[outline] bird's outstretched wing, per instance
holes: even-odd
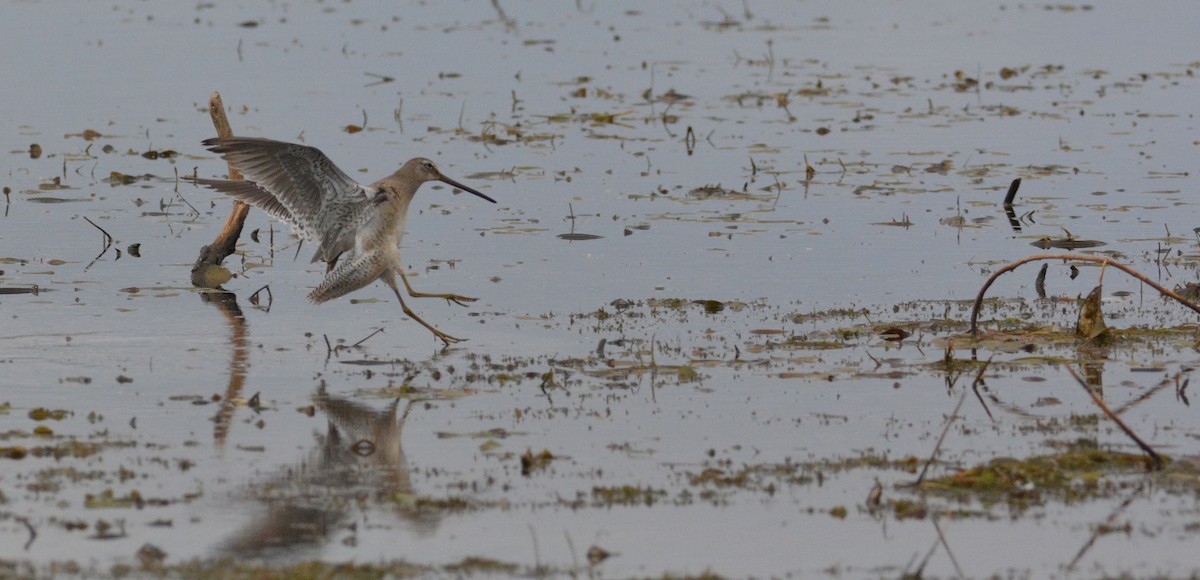
[[[253,182],[242,180],[224,180],[197,178],[195,182],[226,194],[260,209],[269,215],[287,223],[294,223],[292,215],[274,195],[268,191],[263,189]],[[301,229],[297,223],[297,229]]]
[[[313,147],[261,138],[233,137],[207,139],[202,142],[209,150],[219,155],[244,175],[244,181],[214,180],[201,179],[197,182],[242,200],[295,227],[304,237],[322,242],[328,237],[340,235],[328,226],[332,218],[335,223],[343,212],[348,220],[355,208],[367,202],[370,197],[366,189],[343,172],[319,150]]]

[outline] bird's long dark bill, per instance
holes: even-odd
[[[476,190],[466,186],[442,175],[440,181],[459,189],[466,191],[495,204],[497,202],[490,197]]]

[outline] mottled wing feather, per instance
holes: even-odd
[[[284,222],[294,224],[301,233],[307,237],[306,233],[294,221],[289,211],[273,194],[259,187],[253,182],[241,180],[236,181],[205,179],[201,178],[194,181],[199,184],[226,194],[260,209],[269,215]]]
[[[337,235],[337,225],[354,213],[356,207],[369,201],[365,188],[340,170],[318,149],[303,145],[258,138],[233,137],[207,139],[203,143],[240,171],[246,181],[252,182],[257,189],[273,196],[290,217],[288,221],[311,238],[321,242],[324,248],[327,236]]]
[[[324,261],[329,262],[343,253],[352,252],[355,248],[357,234],[361,226],[378,213],[377,205],[369,201],[355,200],[349,202],[336,200],[327,205],[328,211],[318,219],[318,228],[324,233],[311,262]]]

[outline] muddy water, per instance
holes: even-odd
[[[452,3],[86,4],[8,3],[0,20],[0,145],[5,204],[0,223],[0,289],[34,288],[38,293],[0,294],[0,463],[0,564],[24,574],[70,563],[90,573],[232,561],[271,567],[312,561],[382,563],[433,576],[465,570],[620,577],[665,574],[894,576],[920,568],[930,576],[1195,573],[1193,495],[1134,472],[1107,476],[1100,496],[1071,502],[1048,490],[1037,500],[931,496],[908,489],[974,374],[939,367],[970,314],[968,301],[998,265],[1037,252],[1040,238],[1105,242],[1085,252],[1118,258],[1168,286],[1194,281],[1195,51],[1187,5],[1161,11],[1123,6],[789,3]],[[478,296],[468,309],[424,299],[410,303],[428,321],[469,341],[446,350],[404,315],[381,284],[317,308],[303,299],[322,273],[284,227],[252,212],[224,296],[191,288],[189,266],[222,225],[230,203],[178,177],[222,175],[225,167],[198,143],[213,134],[205,105],[212,90],[222,92],[235,132],[317,145],[354,178],[371,182],[417,154],[500,201],[497,206],[427,185],[417,198],[403,250],[416,288]],[[1188,330],[1125,341],[1100,354],[1023,335],[1032,352],[992,341],[973,355],[993,360],[982,396],[967,398],[931,470],[937,476],[999,458],[1041,456],[1077,439],[1117,452],[1138,452],[1053,359],[1084,360],[1130,427],[1183,466],[1194,452],[1195,414],[1176,388],[1196,361]],[[1032,265],[1000,279],[984,320],[1072,327],[1077,297],[1097,284],[1097,268],[1052,265],[1039,300]],[[1111,271],[1105,274],[1105,306],[1114,327],[1180,327],[1195,317]],[[1014,178],[1023,179],[1011,223],[1000,201]],[[1074,559],[1104,521],[1120,530]],[[913,333],[898,343],[880,336],[891,325]],[[877,481],[884,491],[878,508],[867,498]]]

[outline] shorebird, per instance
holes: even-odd
[[[405,314],[425,327],[447,345],[463,340],[444,333],[417,316],[405,303],[395,281],[399,275],[410,296],[442,298],[460,305],[476,299],[454,294],[429,294],[414,291],[407,279],[400,259],[400,247],[410,203],[421,184],[430,181],[439,181],[494,203],[494,199],[443,175],[431,160],[413,157],[391,175],[368,185],[359,184],[338,168],[320,150],[309,146],[260,138],[230,137],[205,139],[203,144],[243,174],[244,180],[196,179],[196,182],[241,200],[292,226],[301,237],[319,244],[311,262],[324,261],[328,264],[326,277],[307,297],[317,304],[343,296],[378,280],[387,284],[396,295]]]

